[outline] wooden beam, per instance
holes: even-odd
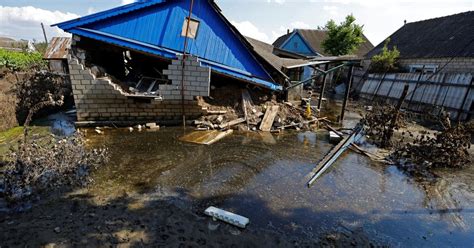
[[[351,135],[344,139],[326,155],[320,163],[316,167],[311,173],[311,179],[308,181],[307,186],[310,187],[339,157],[339,156],[351,146],[351,144],[355,142],[362,137],[362,126],[358,125],[356,127]]]
[[[224,123],[218,126],[220,127],[218,128],[222,129],[229,128],[235,125],[245,122],[247,120],[244,118],[238,118],[240,119],[236,119],[226,123]]]
[[[277,105],[275,105],[268,108],[267,109],[262,121],[259,129],[262,131],[264,131],[269,132],[271,129],[273,125],[273,123],[279,110],[279,106]]]

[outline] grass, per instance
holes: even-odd
[[[10,148],[15,146],[20,139],[23,138],[23,126],[16,126],[18,127],[11,128],[7,130],[0,133],[0,160],[4,160],[5,156],[10,149]],[[47,137],[50,133],[50,126],[31,126],[29,132],[31,137],[40,137],[38,138]]]

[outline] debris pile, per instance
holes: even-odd
[[[405,116],[401,113],[397,113],[396,107],[389,105],[384,106],[374,106],[371,111],[368,111],[363,120],[363,122],[365,125],[365,131],[370,140],[376,144],[384,148],[392,146],[392,136],[394,130],[398,130],[405,125]]]
[[[89,183],[89,174],[91,170],[107,161],[107,151],[104,149],[95,149],[90,151],[85,148],[85,139],[79,132],[73,136],[64,138],[58,138],[55,136],[48,140],[40,139],[41,140],[34,139],[26,141],[20,143],[17,150],[12,150],[7,156],[4,175],[4,192],[6,199],[12,202],[17,202],[29,198],[32,194],[65,185],[70,186],[83,185]]]
[[[194,123],[198,130],[218,130],[235,129],[243,131],[265,131],[278,132],[285,129],[308,130],[315,125],[321,120],[316,117],[316,113],[310,113],[308,117],[307,111],[291,103],[285,102],[278,102],[265,95],[258,95],[254,92],[250,93],[247,89],[239,90],[235,90],[230,94],[220,91],[216,88],[215,97],[203,98],[199,99],[201,105],[207,110],[207,114],[198,119]],[[235,92],[239,92],[238,96]]]
[[[465,126],[461,125],[454,127],[448,125],[443,131],[432,134],[425,132],[420,135],[411,143],[403,143],[400,147],[396,149],[392,156],[400,161],[405,161],[426,168],[424,169],[439,168],[444,168],[448,167],[453,168],[461,168],[471,164],[469,151],[471,144],[471,135]],[[407,135],[413,137],[414,135],[410,131]]]

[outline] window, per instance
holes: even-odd
[[[197,37],[198,31],[199,26],[200,22],[194,19],[185,18],[182,29],[182,33],[181,36],[186,37],[186,36],[189,38],[194,39]],[[188,19],[189,21],[189,29],[187,33],[187,36],[186,34],[188,23]]]
[[[438,67],[437,65],[410,65],[409,68],[410,68],[410,72],[415,73],[419,72],[428,73],[435,73]]]

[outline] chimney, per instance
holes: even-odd
[[[407,23],[407,20],[404,20],[404,25],[408,24]]]
[[[290,29],[287,29],[287,34],[290,34]]]

